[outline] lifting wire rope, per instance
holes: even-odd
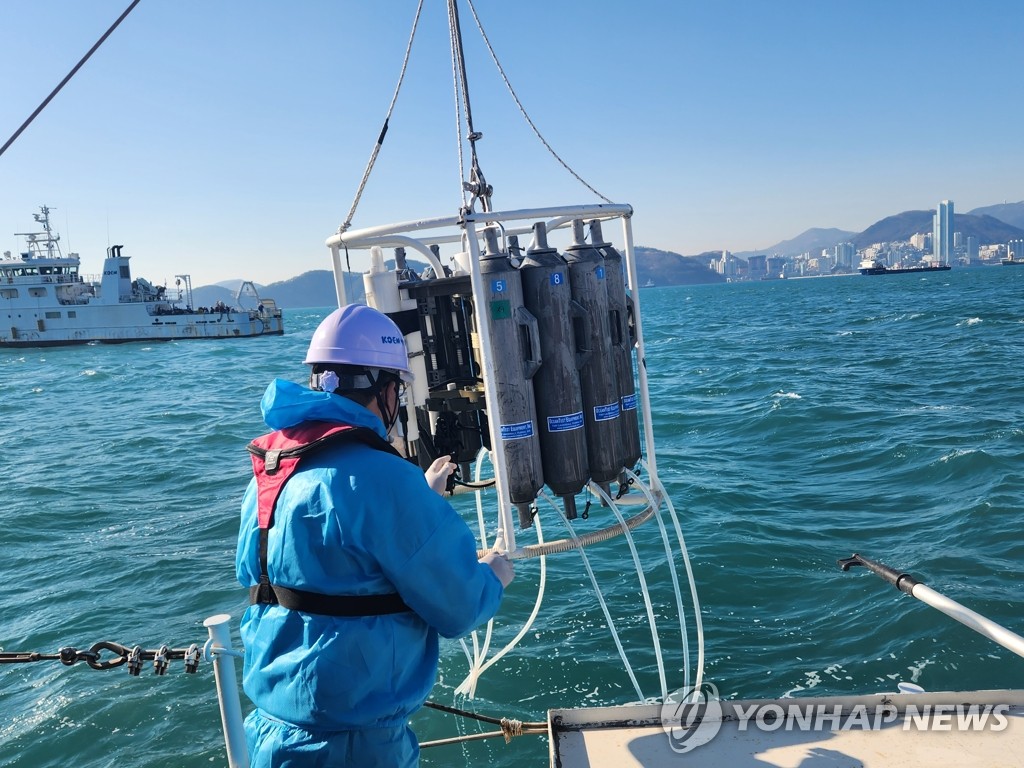
[[[418,26],[424,0],[419,0],[403,59],[401,70],[384,122],[375,144],[347,216],[345,220],[338,229],[338,233],[342,234],[349,229],[353,218],[380,151],[389,126],[389,122],[395,107],[406,74],[412,46]]]
[[[476,142],[482,137],[482,133],[475,131],[473,122],[467,70],[465,63],[462,34],[457,4],[457,0],[448,0],[449,24],[456,95],[456,111],[460,110],[457,96],[461,93],[467,128],[467,139],[470,144],[471,162],[469,182],[462,181],[463,189],[472,193],[472,200],[467,206],[463,196],[463,209],[466,214],[473,212],[473,206],[476,200],[480,199],[483,212],[490,212],[492,190],[484,178],[476,150]],[[464,177],[461,134],[459,130],[460,180]],[[459,123],[461,129],[461,117]]]
[[[454,93],[460,188],[463,214],[472,211],[473,202],[467,201],[466,191],[473,192],[473,201],[479,197],[484,212],[490,212],[492,188],[486,183],[476,152],[476,142],[484,135],[474,129],[468,83],[457,4],[459,0],[448,0],[449,27],[452,61],[452,73]],[[366,186],[380,152],[405,76],[424,1],[419,0],[408,40],[398,81],[381,130],[374,146],[346,218],[336,231],[343,235],[351,226]],[[500,76],[519,111],[537,138],[557,162],[589,191],[606,203],[611,204],[611,200],[593,187],[558,154],[539,130],[516,93],[487,36],[472,0],[466,0],[480,35]],[[466,181],[462,128],[463,113],[465,113],[471,156],[470,179]]]
[[[462,205],[460,211],[467,211],[470,207],[466,197],[468,189],[465,179],[462,128],[462,101],[460,91],[460,81],[457,63],[456,50],[459,46],[455,38],[455,26],[452,20],[452,6],[450,1],[448,5],[449,27],[449,40],[451,52],[452,80],[454,95],[458,167],[459,175],[459,186]]]
[[[5,152],[79,70],[138,4],[141,0],[132,0],[131,4],[125,10],[41,103],[3,145],[0,149],[0,157]]]
[[[611,204],[612,200],[604,196],[588,183],[558,155],[541,133],[529,116],[513,88],[485,32],[477,14],[472,0],[466,0],[485,44],[500,75],[522,115],[537,137],[559,164],[591,192],[605,202]]]

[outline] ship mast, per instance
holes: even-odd
[[[42,225],[43,232],[15,233],[15,236],[22,236],[26,238],[32,256],[36,258],[62,258],[59,246],[60,235],[52,233],[49,217],[51,208],[44,205],[40,207],[40,213],[33,214],[35,221]]]

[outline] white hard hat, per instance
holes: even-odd
[[[384,314],[368,306],[359,304],[349,304],[334,311],[323,320],[314,333],[304,362],[308,364],[342,365],[370,369],[378,369],[397,373],[405,382],[412,379],[405,340],[398,326]]]

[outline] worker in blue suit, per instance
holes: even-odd
[[[330,314],[314,333],[305,362],[312,365],[309,388],[279,379],[270,384],[261,402],[265,423],[275,431],[250,444],[255,474],[243,500],[236,563],[239,582],[250,589],[250,604],[240,624],[245,653],[242,687],[257,708],[244,721],[252,767],[301,768],[308,766],[417,766],[419,746],[407,720],[424,703],[436,679],[439,635],[450,638],[463,635],[496,614],[504,589],[514,577],[511,561],[495,551],[478,560],[475,539],[465,523],[441,495],[453,466],[443,457],[424,474],[392,450],[385,439],[397,419],[402,387],[411,378],[403,335],[388,317],[364,305],[348,305]]]

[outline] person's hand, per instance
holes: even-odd
[[[428,484],[434,491],[440,495],[444,495],[446,489],[448,478],[456,469],[456,465],[451,461],[451,457],[447,455],[442,455],[435,460],[428,469],[424,472],[424,476]]]
[[[514,566],[512,562],[505,554],[496,551],[492,551],[480,558],[480,562],[489,565],[502,584],[503,588],[508,586],[514,578]]]

